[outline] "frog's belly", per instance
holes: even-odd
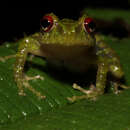
[[[75,61],[61,60],[51,59],[47,58],[47,61],[54,67],[59,68],[57,69],[65,68],[70,71],[74,72],[78,72],[82,73],[87,71],[90,66],[91,65],[81,61],[77,61],[73,60]]]
[[[90,65],[94,63],[96,59],[95,57],[96,57],[94,53],[94,48],[90,47],[89,48],[86,46],[81,45],[73,46],[54,45],[52,45],[48,44],[50,45],[45,45],[41,46],[41,50],[40,50],[43,57],[45,57],[49,62],[55,66],[64,67],[65,67],[72,71],[83,72],[87,71],[87,69],[88,69]]]

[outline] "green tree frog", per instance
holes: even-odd
[[[60,65],[65,67],[69,70],[75,72],[86,73],[88,69],[92,66],[96,67],[97,69],[96,82],[95,86],[91,85],[89,90],[86,90],[76,84],[73,85],[73,88],[77,89],[85,93],[83,96],[75,96],[67,98],[68,100],[73,101],[84,98],[93,98],[104,93],[104,90],[106,85],[106,81],[107,73],[109,72],[118,79],[122,78],[124,74],[118,57],[115,52],[96,35],[95,34],[94,29],[95,31],[94,22],[92,18],[85,14],[80,17],[77,21],[70,19],[59,19],[54,13],[50,13],[43,16],[41,20],[41,32],[38,32],[30,36],[26,37],[22,39],[17,52],[16,57],[16,61],[14,69],[14,76],[16,83],[18,87],[19,95],[25,95],[24,91],[24,87],[27,88],[39,97],[43,98],[47,97],[34,89],[28,82],[28,80],[38,78],[44,79],[41,76],[27,77],[23,72],[26,59],[29,53],[43,57],[45,57],[47,61],[51,62],[54,65]],[[128,88],[124,85],[120,84],[117,79],[115,82],[115,86],[119,86],[124,88]]]

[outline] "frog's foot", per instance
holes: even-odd
[[[90,89],[88,90],[86,90],[74,83],[73,86],[73,88],[78,90],[85,94],[85,95],[78,96],[68,97],[67,99],[72,102],[74,102],[78,100],[85,99],[90,99],[95,100],[96,98],[100,93],[97,89],[93,84],[91,86],[90,84]]]
[[[15,55],[8,55],[10,56],[6,56],[0,57],[0,61],[3,62],[4,62],[9,59],[11,58],[15,58],[17,56]]]
[[[26,95],[24,92],[23,86],[29,90],[39,98],[41,99],[45,99],[47,97],[41,94],[41,93],[37,91],[30,85],[28,81],[38,79],[44,80],[44,77],[43,77],[39,75],[32,77],[30,77],[26,75],[27,76],[23,76],[25,77],[22,83],[23,84],[22,88],[20,85],[19,87],[19,95],[23,96],[27,96]]]
[[[114,93],[117,94],[118,94],[122,91],[120,90],[119,89],[119,88],[126,89],[130,89],[130,86],[127,86],[123,84],[117,82],[113,82],[114,89]]]
[[[44,77],[43,77],[39,75],[38,75],[31,77],[26,75],[24,76],[27,81],[32,80],[38,79],[43,80],[44,80]]]

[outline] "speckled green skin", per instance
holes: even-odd
[[[54,25],[50,31],[45,33],[41,28],[41,32],[40,32],[28,37],[25,37],[20,43],[16,57],[16,61],[14,69],[14,74],[15,80],[19,89],[19,93],[22,95],[24,92],[24,82],[26,82],[23,73],[24,67],[28,53],[32,53],[32,54],[44,57],[55,66],[63,66],[67,68],[72,71],[82,72],[86,72],[89,68],[89,67],[93,65],[98,67],[97,71],[96,82],[96,88],[93,93],[91,93],[92,97],[96,96],[94,95],[99,95],[104,93],[104,89],[106,84],[106,77],[108,72],[111,72],[115,77],[120,78],[122,77],[124,73],[123,72],[121,67],[120,62],[114,51],[106,44],[97,36],[92,35],[86,32],[84,27],[83,25],[84,19],[89,16],[84,15],[80,17],[78,21],[74,21],[69,19],[65,19],[59,20],[59,18],[52,13],[48,15],[50,15],[53,17],[54,21]]]

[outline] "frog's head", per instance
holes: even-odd
[[[60,20],[57,16],[52,13],[48,14],[46,14],[41,20],[41,26],[42,36],[41,38],[44,44],[52,44],[69,45],[84,45],[90,47],[94,46],[95,45],[94,30],[94,23],[92,19],[93,18],[88,17],[87,15],[83,15],[83,16],[79,18],[80,19],[76,21],[69,19],[62,19]]]

